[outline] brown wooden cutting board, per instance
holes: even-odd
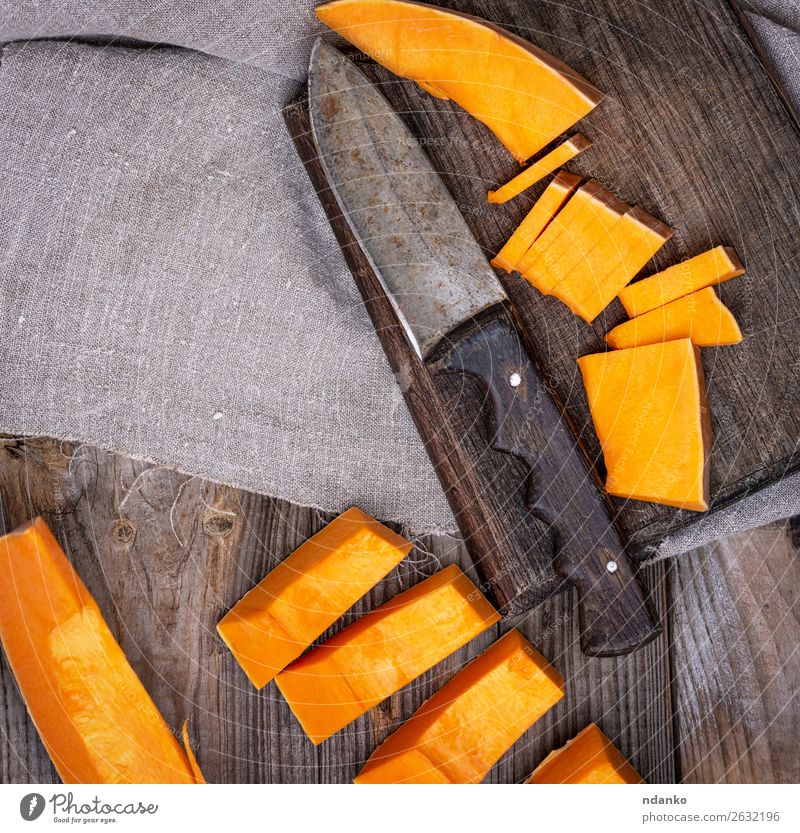
[[[446,0],[439,4],[479,15],[505,27],[562,58],[609,96],[579,127],[595,144],[568,168],[601,180],[623,199],[639,205],[678,230],[645,274],[722,243],[733,246],[747,266],[747,274],[720,287],[720,295],[740,322],[746,340],[739,346],[702,350],[713,426],[711,477],[712,513],[800,468],[800,286],[797,235],[800,219],[800,131],[749,42],[733,8],[720,0],[702,5],[680,0],[650,8],[633,0],[544,3]],[[478,387],[455,376],[430,382],[419,377],[393,326],[391,314],[328,196],[326,206],[395,370],[400,373],[412,414],[429,439],[446,425],[462,446],[456,455],[428,444],[474,554],[499,545],[538,565],[542,598],[560,585],[549,566],[549,542],[529,520],[515,487],[523,476],[514,459],[488,449],[487,421],[474,418],[486,399]],[[361,64],[418,136],[488,257],[496,253],[546,184],[505,205],[489,206],[485,192],[513,176],[520,168],[487,130],[453,103],[438,100],[363,59]],[[555,299],[542,296],[517,276],[498,273],[522,318],[539,361],[601,476],[604,472],[575,358],[604,349],[603,334],[626,317],[617,300],[589,327]],[[612,499],[616,519],[636,558],[645,559],[665,536],[705,516],[653,504]],[[291,108],[286,119],[313,180],[321,187],[302,108]]]

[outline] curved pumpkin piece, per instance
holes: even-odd
[[[199,784],[205,784],[206,781],[200,768],[190,742],[188,730],[188,720],[185,720],[182,727],[182,737],[184,749],[189,763],[195,779],[195,782]]]
[[[378,747],[355,779],[355,783],[480,783],[496,762],[537,720],[563,697],[563,678],[517,629],[510,631],[467,665]]]
[[[595,429],[602,449],[607,472],[606,489],[612,495],[700,511],[708,509],[708,483],[711,428],[699,351],[688,338],[669,342],[586,356],[578,360]]]
[[[560,748],[552,752],[533,772],[526,783],[531,784],[640,784],[645,783],[639,774],[601,730],[595,724],[591,724]]]
[[[689,337],[697,347],[731,345],[741,342],[742,334],[734,316],[718,297],[713,287],[708,287],[636,317],[617,326],[606,335],[606,342],[614,349],[621,349]]]
[[[315,14],[322,22],[395,74],[415,81],[439,97],[450,98],[490,129],[519,162],[524,162],[586,115],[604,98],[603,94],[565,64],[532,44],[480,18],[407,0],[334,0],[316,7]]]
[[[43,521],[38,518],[0,538],[0,638],[26,706],[63,783],[196,783],[195,769],[137,677],[104,620],[100,610]]]

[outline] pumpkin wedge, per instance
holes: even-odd
[[[488,203],[501,204],[514,198],[532,186],[591,146],[591,142],[580,134],[576,134],[541,158],[500,188],[488,192]]]
[[[599,237],[594,246],[590,244],[584,255],[563,279],[552,288],[551,294],[558,298],[587,323],[591,323],[614,299],[625,285],[632,279],[672,236],[674,230],[647,214],[638,207],[632,207]]]
[[[688,338],[668,342],[585,356],[578,360],[595,429],[602,449],[607,472],[606,489],[612,495],[700,511],[708,509],[708,460],[710,451],[711,429],[699,351]]]
[[[612,349],[621,349],[689,337],[697,347],[732,345],[742,341],[742,333],[734,316],[718,297],[713,287],[708,287],[638,316],[615,327],[604,337]]]
[[[326,25],[395,74],[416,81],[427,91],[438,97],[451,99],[488,127],[519,162],[524,162],[586,115],[604,98],[603,94],[565,64],[537,47],[493,24],[479,18],[426,4],[399,0],[334,0],[316,7],[315,14]]]
[[[629,206],[617,198],[594,179],[578,189],[547,229],[531,247],[520,264],[522,276],[544,294],[549,294],[558,283],[570,274],[571,270],[579,264],[586,254],[628,210]]]
[[[259,689],[272,680],[276,674],[292,662],[343,614],[405,558],[414,545],[354,506],[339,516],[298,548],[245,595],[219,622],[217,630],[252,683]]]
[[[594,724],[590,724],[561,748],[551,752],[529,777],[526,783],[531,784],[640,784],[645,783],[639,774],[601,730]]]
[[[511,630],[466,666],[378,747],[355,779],[355,783],[480,783],[497,761],[529,727],[564,696],[564,679],[518,630]]]
[[[44,522],[38,518],[0,538],[0,639],[28,710],[47,751],[64,783],[202,783],[202,777],[188,743],[188,733],[184,724],[185,751],[177,741],[134,672],[104,620],[100,610]]]
[[[296,661],[276,677],[276,683],[308,736],[317,745],[414,679],[500,619],[500,615],[457,566],[453,565],[436,573],[360,619]]]
[[[503,269],[509,273],[516,269],[518,263],[533,243],[548,225],[572,194],[582,178],[567,171],[560,171],[549,184],[521,223],[491,262],[493,266]]]
[[[675,265],[624,288],[618,295],[629,317],[633,318],[703,288],[715,285],[743,274],[745,270],[734,250],[726,246],[718,246],[703,253]]]

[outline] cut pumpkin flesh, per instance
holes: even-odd
[[[501,204],[510,200],[529,188],[591,146],[591,142],[580,134],[576,134],[551,151],[497,190],[488,192],[488,199],[490,203]]]
[[[708,460],[712,438],[699,351],[688,338],[674,341],[585,356],[578,360],[596,433],[602,448],[607,471],[606,488],[609,493],[621,497],[659,503],[704,512],[708,507]]]
[[[521,223],[508,240],[495,258],[491,262],[495,267],[504,269],[508,273],[512,272],[533,243],[545,229],[574,191],[582,179],[578,176],[566,171],[560,171],[549,184]]]
[[[259,690],[295,659],[341,616],[399,563],[410,551],[412,544],[355,507],[342,514],[297,549],[242,598],[219,622],[216,628],[251,681]]]
[[[102,617],[100,610],[44,522],[38,518],[0,538],[0,638],[30,716],[60,777],[66,783],[196,783],[203,779],[190,748],[183,749],[159,713]]]
[[[733,249],[726,246],[718,246],[701,254],[691,258],[624,288],[618,295],[630,318],[635,317],[703,288],[715,285],[744,273],[744,267]]]
[[[531,784],[641,784],[645,781],[606,736],[595,724],[591,724],[560,748],[550,753],[531,775],[526,783]]]
[[[620,291],[644,266],[651,259],[673,234],[674,230],[647,214],[637,207],[632,207],[608,229],[604,231],[594,243],[589,243],[584,255],[571,269],[567,275],[551,289],[551,293],[567,305],[574,313],[590,324],[610,304]]]
[[[618,325],[606,335],[606,342],[615,350],[684,338],[689,338],[698,347],[729,345],[741,342],[742,334],[734,316],[718,297],[713,287],[707,287]]]
[[[565,64],[532,44],[482,19],[425,4],[398,0],[334,0],[316,7],[315,14],[326,25],[395,74],[416,81],[435,96],[450,98],[488,127],[519,162],[524,162],[586,115],[603,99],[604,95]]]
[[[523,276],[544,294],[550,294],[552,290],[584,257],[595,241],[606,235],[608,231],[630,207],[593,179],[576,192],[546,230],[528,251],[520,265]]]
[[[537,720],[563,697],[563,678],[518,630],[512,630],[469,664],[423,705],[374,752],[354,781],[361,783],[479,783],[503,754]]]
[[[401,688],[500,619],[499,614],[456,565],[452,565],[431,576],[360,619],[296,661],[276,677],[276,683],[308,736],[317,745]]]

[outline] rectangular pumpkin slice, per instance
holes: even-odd
[[[194,784],[203,780],[190,749],[183,749],[144,688],[104,620],[100,610],[44,522],[38,518],[0,538],[0,640],[32,720],[63,783],[179,783]]]
[[[360,619],[296,661],[275,678],[278,686],[311,741],[318,744],[400,689],[500,619],[499,614],[459,568],[453,564],[431,576]]]
[[[498,189],[488,192],[488,203],[501,204],[514,198],[572,159],[591,146],[591,142],[581,134],[575,134],[553,150],[538,160],[507,183]]]
[[[594,724],[590,724],[561,748],[551,752],[525,782],[531,784],[640,784],[645,783],[641,776],[601,730]]]
[[[688,338],[668,342],[585,356],[578,360],[594,425],[602,450],[607,471],[606,488],[609,493],[619,497],[659,503],[704,512],[708,507],[708,467],[711,439],[711,428],[699,351]]]
[[[511,630],[466,666],[378,747],[355,779],[355,783],[480,783],[499,759],[524,733],[537,720],[563,697],[564,682],[562,677],[518,630]]]
[[[533,243],[540,235],[570,197],[582,178],[567,171],[560,171],[549,184],[531,209],[497,255],[491,262],[493,266],[503,269],[509,273],[516,269],[518,263]]]
[[[622,289],[619,294],[619,298],[630,317],[635,317],[700,289],[718,284],[744,273],[745,269],[732,247],[718,246],[703,253],[668,268]]]
[[[689,337],[697,347],[732,345],[742,341],[742,333],[734,316],[718,297],[713,287],[707,287],[624,322],[611,330],[604,339],[614,349],[622,349]]]
[[[546,232],[535,242],[521,263],[522,275],[544,294],[550,294],[555,286],[562,280],[586,257],[588,253],[608,232],[611,227],[625,214],[629,206],[600,185],[590,191],[587,198],[580,202],[573,213],[566,215],[573,202],[581,193],[583,189],[579,189],[550,225],[551,230],[558,222],[560,229],[549,241],[545,240]]]
[[[578,219],[585,208],[589,205],[596,194],[603,191],[603,186],[594,178],[585,183],[571,195],[566,203],[542,233],[537,238],[517,264],[517,271],[524,276],[547,249],[554,245],[560,236]]]
[[[571,270],[569,274],[551,290],[551,294],[558,298],[587,323],[591,323],[614,299],[620,291],[646,264],[674,234],[674,230],[636,207],[632,207],[613,225]]]
[[[400,0],[334,0],[315,7],[315,15],[326,25],[395,74],[413,80],[437,97],[451,99],[490,129],[519,162],[524,162],[586,115],[603,99],[604,95],[570,67],[534,45],[494,24],[476,17],[427,4]]]
[[[342,615],[404,559],[414,545],[354,506],[343,513],[298,548],[243,597],[219,622],[217,630],[252,683],[260,689],[295,659]]]

